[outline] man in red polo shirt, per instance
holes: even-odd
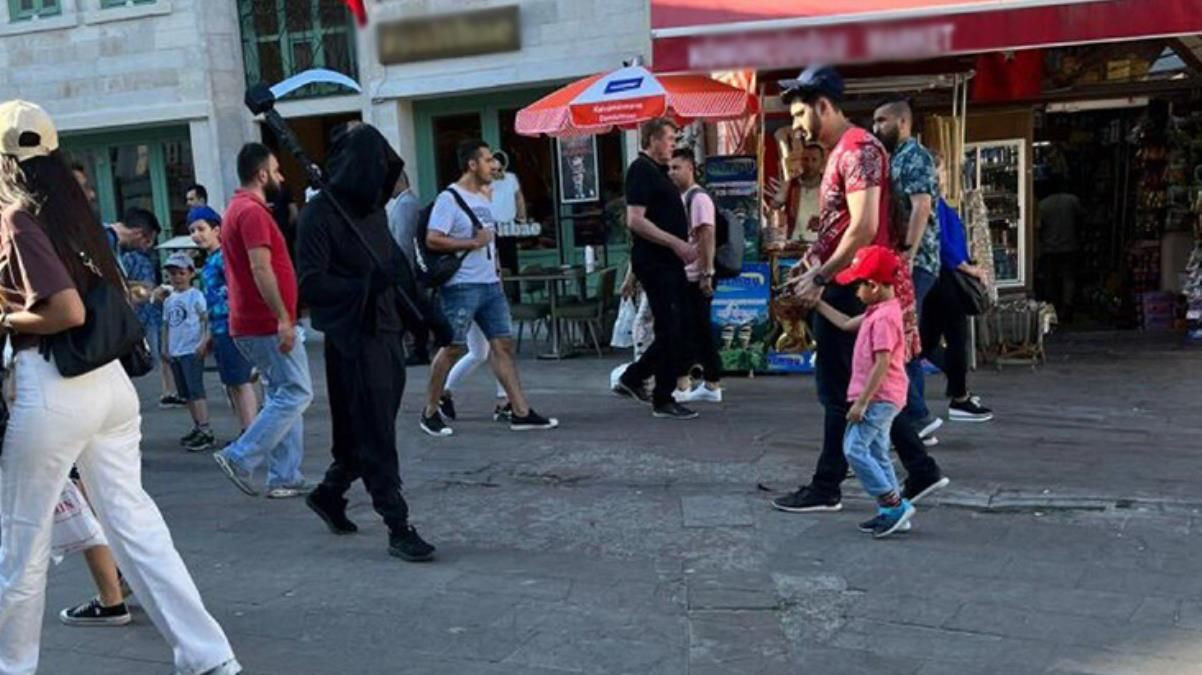
[[[227,208],[222,235],[228,291],[230,332],[239,348],[265,378],[265,405],[249,428],[234,442],[214,455],[214,459],[233,484],[250,496],[259,494],[252,481],[254,470],[265,459],[269,459],[266,484],[268,498],[288,498],[304,494],[305,487],[300,468],[303,457],[303,414],[312,400],[312,383],[301,329],[297,325],[298,284],[286,241],[266,205],[281,192],[283,180],[276,157],[263,144],[249,143],[240,150],[237,162],[241,186]]]
[[[839,284],[835,276],[851,264],[858,250],[873,243],[897,250],[900,240],[891,220],[888,153],[880,141],[865,130],[852,124],[843,111],[844,82],[833,68],[816,66],[805,69],[796,80],[781,81],[782,99],[789,106],[795,128],[805,132],[808,141],[820,143],[829,153],[821,186],[819,225],[817,239],[807,252],[805,261],[793,271],[792,292],[812,307],[821,299],[850,317],[865,313],[865,306],[857,299],[854,285]],[[795,513],[839,511],[842,507],[840,483],[846,478],[848,467],[842,445],[847,426],[848,398],[855,338],[815,312],[811,318],[812,331],[818,343],[815,379],[819,402],[824,408],[824,441],[811,483],[772,501],[775,509]],[[898,417],[891,427],[890,437],[907,472],[903,497],[914,503],[950,483],[927,453],[910,419]],[[920,351],[914,307],[914,291],[908,268],[902,266],[895,287],[903,314],[908,359]]]

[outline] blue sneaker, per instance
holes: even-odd
[[[907,525],[916,512],[915,507],[907,500],[903,500],[899,506],[882,510],[873,533],[874,538],[885,538],[901,530]]]

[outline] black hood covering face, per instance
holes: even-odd
[[[391,198],[397,181],[404,167],[404,162],[375,127],[365,124],[358,124],[343,132],[335,134],[325,173],[328,187],[346,209],[357,216],[361,217],[385,206]]]

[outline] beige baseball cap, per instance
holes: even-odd
[[[0,103],[0,153],[13,156],[20,162],[31,158],[47,156],[59,148],[58,133],[49,115],[38,105],[27,101],[17,99]]]

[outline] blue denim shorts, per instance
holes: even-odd
[[[204,361],[194,354],[171,357],[170,363],[178,395],[188,402],[206,399],[206,394],[203,381]]]
[[[236,345],[232,337],[227,334],[213,335],[213,351],[222,384],[228,387],[240,386],[251,382],[252,366]]]
[[[473,322],[477,323],[487,340],[512,337],[512,329],[509,304],[500,283],[481,284],[477,283],[467,283],[444,286],[439,291],[443,312],[451,326],[453,333],[452,345],[461,346],[467,345],[467,335]]]

